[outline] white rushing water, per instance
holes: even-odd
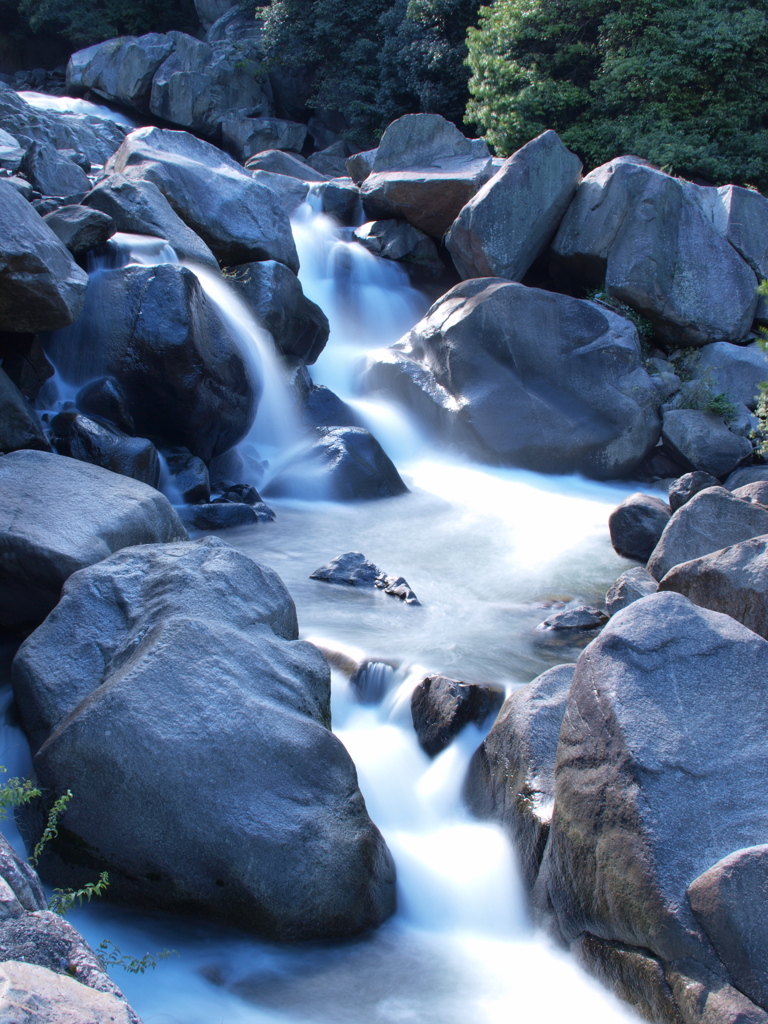
[[[127,115],[104,104],[97,104],[83,99],[66,96],[54,96],[33,91],[21,91],[17,94],[35,109],[50,110],[60,113],[69,113],[87,115],[97,117],[103,120],[111,120],[130,129],[138,127],[139,123]]]
[[[635,488],[472,465],[441,452],[395,408],[356,393],[356,368],[366,351],[394,341],[417,321],[429,303],[409,286],[401,269],[377,259],[342,237],[333,222],[304,206],[294,222],[305,292],[322,306],[333,327],[329,345],[311,374],[357,407],[395,461],[411,490],[401,498],[343,505],[326,502],[276,501],[277,522],[229,532],[226,539],[281,574],[296,602],[303,635],[325,646],[391,662],[399,668],[379,675],[388,685],[380,704],[361,706],[345,676],[333,671],[333,726],[355,761],[367,806],[394,854],[398,872],[398,913],[377,932],[352,942],[279,948],[201,921],[182,921],[93,903],[70,918],[95,947],[106,937],[132,956],[169,947],[180,954],[142,976],[116,974],[116,979],[147,1024],[507,1024],[511,1019],[542,1024],[612,1024],[632,1019],[631,1013],[532,929],[512,850],[501,828],[473,820],[462,805],[461,790],[470,758],[483,736],[473,725],[432,762],[418,747],[410,719],[410,691],[426,672],[441,671],[461,679],[513,687],[578,654],[578,648],[553,646],[535,627],[555,605],[598,601],[626,565],[610,547],[606,527],[609,510]],[[423,603],[412,608],[381,592],[335,587],[307,579],[316,567],[347,550],[359,550],[389,573],[405,576]],[[218,275],[196,270],[207,293],[224,312],[233,331],[271,367],[263,334]],[[23,774],[29,767],[15,728],[6,727],[3,740],[5,764]],[[132,261],[175,261],[160,245],[122,238]],[[249,444],[290,445],[296,421],[284,436],[250,438]]]

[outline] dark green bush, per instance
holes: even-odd
[[[42,31],[60,34],[76,46],[82,47],[117,36],[141,34],[153,31],[168,31],[174,29],[191,29],[197,21],[192,0],[81,0],[18,0],[18,12],[34,32]]]

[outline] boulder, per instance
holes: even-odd
[[[299,279],[282,264],[273,260],[244,264],[234,269],[228,276],[228,281],[259,322],[272,336],[279,350],[285,355],[298,357],[309,364],[314,363],[324,348],[329,336],[329,321],[319,306],[305,297]]]
[[[339,140],[311,155],[307,161],[310,166],[331,178],[347,177],[346,161],[352,154],[352,147],[344,140]]]
[[[754,502],[762,505],[768,507],[768,480],[762,480],[753,482],[737,488],[732,491],[733,495],[741,500]]]
[[[554,810],[550,835],[533,895],[538,907],[550,906],[560,933],[568,943],[587,932],[601,939],[638,948],[668,964],[689,959],[712,971],[722,971],[710,941],[689,906],[685,893],[691,881],[734,849],[762,841],[768,822],[768,807],[762,779],[768,766],[767,717],[763,680],[768,664],[768,643],[727,616],[698,608],[679,594],[661,593],[639,600],[617,614],[577,660],[556,752]]]
[[[0,454],[23,449],[33,449],[50,452],[51,446],[45,434],[41,423],[32,407],[1,367],[0,370]]]
[[[602,611],[593,607],[585,606],[578,606],[558,612],[544,620],[536,629],[557,632],[563,631],[568,632],[590,632],[600,629],[608,620],[608,616]]]
[[[266,495],[303,497],[313,499],[348,501],[391,497],[406,493],[407,489],[395,467],[378,442],[365,428],[353,426],[339,426],[315,428],[313,438],[307,446],[279,467],[277,474],[264,486]]]
[[[23,198],[28,202],[32,201],[34,194],[34,190],[31,184],[25,179],[16,176],[12,176],[4,179],[5,183],[10,186]],[[56,200],[50,200],[52,203]]]
[[[666,976],[673,994],[677,1010],[684,1024],[768,1024],[768,1015],[734,987],[726,982],[719,973],[715,973],[692,961],[682,961],[667,969]]]
[[[225,114],[233,109],[258,107],[262,113],[268,114],[270,103],[259,76],[259,59],[256,53],[229,43],[208,44],[182,32],[173,32],[174,49],[154,74],[149,105],[150,112],[157,117],[176,125],[209,135],[215,134]]]
[[[459,283],[429,309],[422,321],[394,347],[371,354],[365,376],[368,389],[386,391],[411,408],[419,420],[442,438],[488,461],[554,473],[581,472],[592,477],[610,479],[630,473],[654,446],[659,435],[655,388],[641,364],[638,336],[631,322],[593,303],[509,282],[481,279]]]
[[[732,185],[726,185],[716,189],[689,186],[717,231],[729,242],[760,279],[768,278],[768,201],[760,192]]]
[[[246,161],[245,166],[246,170],[256,171],[260,170],[292,177],[303,181],[312,182],[328,181],[331,177],[312,168],[301,158],[295,154],[281,151],[276,149],[270,149],[258,153]]]
[[[117,231],[157,236],[166,240],[182,260],[190,260],[218,270],[218,261],[206,244],[176,213],[158,187],[150,181],[131,180],[120,174],[112,174],[100,181],[83,199],[83,206],[102,212],[110,217]]]
[[[153,267],[133,265],[100,273],[91,282],[83,314],[75,326],[47,337],[46,348],[65,382],[80,386],[96,377],[115,377],[126,395],[131,416],[139,435],[186,447],[205,461],[230,449],[246,434],[255,417],[259,390],[248,361],[192,272],[178,265],[164,264]]]
[[[758,536],[673,566],[658,584],[659,591],[673,591],[684,595],[698,606],[729,615],[754,632],[768,639],[768,536]]]
[[[752,455],[752,446],[749,440],[730,431],[719,414],[692,409],[668,409],[663,412],[662,437],[665,443],[678,459],[693,470],[703,471],[716,477],[724,477]]]
[[[528,143],[506,160],[503,166],[462,209],[446,237],[446,245],[461,278],[500,277],[520,282],[536,258],[543,252],[553,237],[579,183],[582,167],[581,160],[564,146],[556,132],[549,130]]]
[[[659,581],[674,566],[755,537],[768,533],[768,511],[759,505],[742,501],[723,488],[714,487],[698,492],[672,516],[649,560],[647,570]]]
[[[57,236],[74,256],[79,256],[105,243],[115,231],[115,226],[111,217],[97,210],[78,205],[66,205],[48,214],[43,218],[46,224]]]
[[[152,487],[93,465],[44,452],[20,451],[4,455],[0,460],[0,625],[7,627],[40,622],[56,604],[63,584],[74,571],[101,560],[122,547],[144,543],[158,543],[185,539],[187,534],[167,499]]]
[[[700,346],[719,341],[742,342],[750,329],[757,302],[755,274],[707,218],[691,189],[697,188],[645,165],[621,157],[592,171],[583,180],[554,240],[552,251],[559,268],[573,280],[589,287],[601,288],[651,321],[657,336],[674,347]]]
[[[467,202],[495,172],[486,146],[483,153],[452,124],[438,114],[406,114],[387,126],[376,153],[371,173],[365,178],[361,189],[365,211],[371,219],[402,218],[432,237],[442,238]]]
[[[215,147],[184,132],[176,132],[155,128],[141,128],[130,133],[106,167],[107,173],[122,173],[133,181],[150,181],[156,185],[182,220],[198,234],[220,260],[231,265],[252,260],[275,259],[298,272],[298,259],[288,219],[282,207],[274,202],[273,193],[258,183],[237,164]]]
[[[507,697],[491,730],[471,759],[463,793],[470,809],[475,815],[499,821],[510,834],[516,848],[524,882],[530,888],[534,883],[546,845],[554,804],[555,760],[559,735],[575,665],[560,665],[545,672],[532,682],[515,690]]]
[[[3,370],[25,398],[32,402],[36,400],[43,386],[55,373],[55,369],[46,358],[39,335],[31,334],[20,334],[0,331],[0,358]]]
[[[647,562],[671,517],[670,506],[658,498],[640,493],[636,493],[627,498],[611,512],[608,522],[611,541],[614,550],[621,556],[643,562]]]
[[[637,566],[621,574],[606,594],[606,606],[608,615],[612,616],[635,601],[639,600],[656,592],[658,585],[657,580],[643,567]]]
[[[34,332],[62,327],[76,319],[83,306],[88,277],[76,264],[64,245],[29,205],[7,182],[0,179],[0,305],[0,329],[15,332]]]
[[[221,121],[222,137],[225,148],[240,162],[244,163],[255,154],[268,150],[288,150],[300,152],[306,139],[307,131],[306,125],[273,117],[250,117],[248,109],[228,112]]]
[[[307,426],[314,427],[362,426],[359,417],[352,407],[343,401],[333,392],[324,385],[313,385],[310,381],[310,385],[300,397],[300,413],[303,421]]]
[[[10,960],[0,963],[0,1019],[26,1024],[93,1024],[104,1021],[113,1024],[134,1024],[138,1020],[124,1001],[115,995],[95,991],[67,976],[32,964]]]
[[[178,492],[181,502],[185,504],[208,503],[210,499],[211,490],[208,470],[204,462],[184,447],[164,447],[161,452],[171,479],[173,488]]]
[[[327,215],[334,217],[341,225],[353,226],[359,223],[361,207],[359,189],[349,178],[344,177],[325,182],[313,184],[310,189],[311,195],[319,199],[321,211]]]
[[[19,144],[18,140],[5,130],[0,129],[0,167],[11,172],[15,172],[19,170],[25,151]]]
[[[420,746],[430,757],[434,757],[448,747],[466,725],[472,723],[481,725],[502,706],[504,695],[500,689],[454,680],[441,675],[426,676],[413,690],[411,698],[411,712],[413,724]]]
[[[377,154],[377,149],[372,149],[366,151],[360,152],[348,157],[345,164],[346,172],[359,187],[372,171],[374,162]]]
[[[768,466],[764,465],[754,465],[740,468],[731,473],[724,482],[723,486],[729,491],[733,491],[745,485],[755,482],[760,482],[768,480]]]
[[[90,188],[90,181],[83,170],[49,144],[33,142],[27,150],[21,164],[21,169],[34,188],[45,196],[68,196],[85,194]]]
[[[113,425],[126,434],[135,435],[135,426],[128,405],[128,399],[118,381],[113,377],[103,377],[92,381],[79,390],[75,398],[75,405],[80,412]]]
[[[124,36],[96,44],[72,54],[67,65],[67,88],[71,95],[91,91],[110,101],[115,101],[144,113],[148,112],[153,76],[174,49],[174,42],[172,36],[159,33],[150,33],[140,36]]]
[[[103,467],[111,471],[140,481],[152,487],[157,487],[160,479],[160,460],[156,447],[146,438],[130,436],[117,429],[77,412],[66,411],[58,414],[51,420],[51,442],[55,450],[61,455]]]
[[[426,234],[406,222],[391,220],[370,221],[355,229],[354,238],[370,252],[377,256],[395,261],[401,264],[415,282],[429,282],[438,280],[445,275],[446,269],[439,255],[435,242]]]
[[[420,603],[415,594],[403,577],[391,576],[372,563],[360,552],[348,552],[333,559],[313,572],[308,578],[330,583],[369,588],[382,589],[385,593],[399,598],[409,605],[419,605]]]
[[[261,519],[256,509],[248,504],[220,503],[205,502],[198,504],[184,504],[176,507],[179,517],[189,530],[202,532],[256,525]]]
[[[40,862],[50,880],[68,885],[96,868],[110,870],[109,896],[134,904],[205,915],[272,939],[295,941],[346,937],[379,925],[394,909],[394,868],[384,841],[366,812],[351,758],[330,729],[330,672],[324,658],[312,645],[299,641],[294,604],[277,575],[224,543],[209,537],[196,544],[139,546],[72,577],[54,614],[23,644],[14,663],[14,689],[36,750],[35,769],[42,786],[54,793],[74,789],[65,825]],[[204,777],[193,767],[205,763]]]
[[[208,31],[217,20],[228,12],[234,6],[227,0],[195,0],[195,7],[198,17],[203,28]]]
[[[720,481],[711,474],[699,470],[687,473],[673,481],[669,486],[669,505],[673,514],[697,493],[707,488],[720,486]]]
[[[246,51],[251,60],[264,57],[264,48],[262,43],[263,23],[262,18],[253,16],[253,12],[238,4],[222,12],[205,33],[205,42],[212,45],[218,43],[229,43],[239,48],[240,52]],[[272,90],[268,81],[264,81],[264,90],[266,98],[271,102]]]
[[[768,379],[768,357],[757,342],[744,346],[738,346],[724,342],[718,342],[704,347],[694,363],[693,372],[697,377],[706,377],[714,393],[724,393],[732,402],[744,404],[750,409],[754,409],[759,395],[759,385]],[[763,200],[767,207],[768,200]]]
[[[288,218],[292,216],[295,211],[307,198],[309,192],[310,184],[295,177],[263,170],[250,170],[251,175],[256,182],[269,188],[275,197],[281,204]]]

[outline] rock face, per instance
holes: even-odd
[[[71,94],[76,94],[89,90],[109,100],[113,100],[147,113],[154,74],[174,49],[173,39],[167,34],[151,33],[141,36],[124,36],[96,44],[71,55],[67,68],[67,87]]]
[[[647,565],[648,570],[658,581],[674,566],[757,536],[768,533],[768,511],[759,505],[742,501],[723,488],[716,487],[700,491],[674,515],[665,529]]]
[[[693,470],[705,472],[717,477],[724,477],[752,455],[752,446],[749,440],[734,433],[727,428],[721,416],[714,413],[690,409],[671,409],[663,413],[662,434],[664,441],[683,465],[687,465]]]
[[[0,232],[0,329],[16,332],[34,332],[62,327],[76,319],[83,306],[88,277],[75,263],[66,248],[39,216],[12,186],[0,179],[0,209],[2,213]]]
[[[293,602],[276,574],[212,537],[200,543],[132,548],[71,578],[56,612],[25,642],[15,660],[14,685],[34,747],[53,729],[34,757],[40,783],[57,793],[70,787],[78,791],[67,811],[67,827],[46,856],[48,875],[61,881],[84,876],[82,849],[88,849],[89,872],[95,863],[110,871],[110,895],[124,901],[215,917],[269,938],[292,941],[349,936],[379,924],[394,910],[394,871],[389,852],[366,812],[350,756],[329,729],[330,674],[319,650],[299,640]],[[79,641],[62,655],[61,645],[77,624]],[[205,763],[204,800],[196,764]]]
[[[670,507],[660,499],[637,492],[626,499],[610,514],[608,522],[611,541],[615,551],[621,556],[646,562],[656,546],[671,516]]]
[[[607,944],[621,944],[665,963],[673,993],[685,1021],[754,1019],[750,1017],[692,1016],[686,1010],[672,972],[688,975],[701,971],[712,976],[706,987],[715,992],[728,978],[709,937],[690,907],[687,896],[689,884],[734,850],[761,842],[768,824],[768,804],[762,783],[768,756],[763,678],[768,665],[768,643],[729,617],[700,609],[678,594],[662,593],[637,602],[615,615],[603,632],[582,654],[577,663],[560,732],[555,770],[555,805],[549,840],[533,895],[538,907],[554,920],[561,936],[570,943],[586,933]]]
[[[388,126],[377,149],[372,171],[362,183],[362,198],[367,215],[372,219],[402,218],[432,237],[441,238],[469,200],[493,174],[493,165],[486,146],[465,138],[452,124],[437,114],[407,114]]]
[[[729,615],[768,640],[768,536],[758,536],[674,566],[659,582],[659,591],[672,591],[682,594],[699,606]]]
[[[579,183],[582,165],[578,157],[567,149],[554,131],[547,131],[518,150],[464,207],[448,233],[446,244],[461,278],[500,277],[519,282],[536,258],[552,239]]]
[[[471,810],[478,816],[499,821],[510,832],[518,852],[524,880],[529,887],[533,885],[546,844],[553,810],[555,781],[554,768],[559,735],[575,665],[561,665],[547,671],[531,683],[521,687],[508,696],[492,729],[472,758],[465,785],[465,796]]]
[[[102,1021],[118,1024],[135,1024],[136,1018],[124,1001],[113,995],[87,988],[68,976],[54,973],[46,968],[12,960],[0,963],[0,1017],[29,1024],[47,1024],[54,1021],[64,1024],[95,1024]]]
[[[656,592],[658,586],[657,582],[645,568],[638,566],[623,573],[612,586],[606,594],[606,606],[609,617],[636,601]]]
[[[191,260],[218,270],[218,262],[209,248],[184,222],[174,211],[161,191],[151,181],[131,180],[122,175],[114,174],[102,180],[83,198],[83,205],[108,215],[117,231],[151,235],[166,239],[181,259]]]
[[[43,452],[19,451],[0,458],[0,509],[0,565],[2,569],[0,591],[0,625],[8,627],[41,621],[57,603],[63,583],[75,571],[100,560],[124,546],[146,543],[157,543],[185,539],[187,534],[166,498],[151,487],[92,465]]]
[[[96,377],[114,376],[124,390],[138,434],[186,447],[205,461],[229,449],[245,435],[255,415],[259,392],[248,363],[191,271],[178,265],[132,266],[101,273],[92,281],[82,316],[73,328],[51,335],[45,345],[66,382],[82,385]]]
[[[589,173],[581,184],[553,242],[553,254],[558,264],[571,278],[591,287],[605,287],[609,294],[650,319],[659,337],[677,347],[698,346],[720,341],[741,342],[751,326],[757,302],[755,273],[706,217],[694,186],[626,158],[619,158]]]
[[[123,432],[130,435],[135,434],[135,426],[128,407],[128,400],[118,381],[112,377],[103,377],[92,381],[79,390],[74,402],[81,412],[113,425]]]
[[[481,724],[500,707],[503,699],[502,691],[490,687],[471,684],[438,675],[425,677],[413,691],[411,699],[411,711],[413,724],[421,748],[432,758],[444,750],[468,723]]]
[[[121,173],[133,181],[150,181],[156,185],[182,220],[198,234],[220,260],[231,265],[255,260],[276,259],[297,273],[299,264],[289,222],[282,206],[274,201],[273,193],[255,181],[239,165],[213,146],[186,133],[153,128],[141,128],[130,133],[108,164],[107,172]]]
[[[554,473],[581,472],[595,478],[613,478],[630,472],[655,445],[659,434],[655,388],[642,366],[636,329],[626,320],[592,303],[508,282],[481,279],[460,283],[433,305],[419,324],[395,346],[373,354],[365,377],[369,388],[388,391],[412,409],[420,421],[444,438],[487,460]]]
[[[0,454],[23,449],[35,449],[43,451],[51,451],[50,444],[46,437],[41,424],[32,407],[9,378],[7,374],[0,367]]]

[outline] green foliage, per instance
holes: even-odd
[[[166,949],[153,954],[148,952],[142,958],[133,958],[124,954],[111,940],[105,939],[99,945],[100,957],[105,967],[118,966],[129,973],[142,974],[148,969],[155,969],[160,961],[165,960],[172,956],[178,955],[177,951]]]
[[[84,900],[90,901],[93,896],[101,896],[106,890],[109,884],[108,872],[104,871],[100,873],[98,881],[88,883],[80,889],[74,890],[70,888],[65,889],[55,888],[48,902],[48,909],[63,916],[76,905],[81,906]]]
[[[48,842],[55,838],[58,834],[58,821],[65,811],[73,795],[70,789],[55,801],[49,812],[45,829],[35,847],[32,856],[29,858],[31,865],[36,866],[43,851]]]
[[[602,290],[596,290],[589,293],[587,297],[591,300],[603,305],[632,322],[638,333],[644,358],[647,358],[650,351],[651,344],[655,337],[655,330],[650,320]]]
[[[764,189],[768,183],[768,0],[633,0],[497,0],[492,6],[481,8],[479,27],[468,32],[471,101],[466,114],[502,154],[510,153],[547,128],[554,128],[590,167],[627,152],[642,156],[675,174],[704,177],[716,182],[752,182]]]
[[[196,21],[192,0],[90,0],[86,3],[81,0],[18,0],[18,11],[33,31],[60,33],[76,46],[85,46],[116,36],[177,29],[191,29]]]
[[[4,820],[11,809],[27,804],[42,794],[29,779],[21,780],[15,776],[0,783],[0,821]],[[7,770],[4,766],[0,766],[0,774],[6,774]]]
[[[673,408],[688,409],[711,412],[722,417],[726,424],[730,424],[737,417],[737,407],[730,396],[723,392],[716,392],[712,373],[708,370],[703,373],[697,372],[697,363],[701,353],[699,349],[680,349],[669,358],[675,365],[676,372],[683,384],[680,390],[671,403]]]
[[[768,381],[764,381],[759,384],[758,398],[755,410],[755,415],[759,422],[759,427],[751,434],[752,438],[755,443],[754,448],[755,454],[764,458],[768,457]]]

